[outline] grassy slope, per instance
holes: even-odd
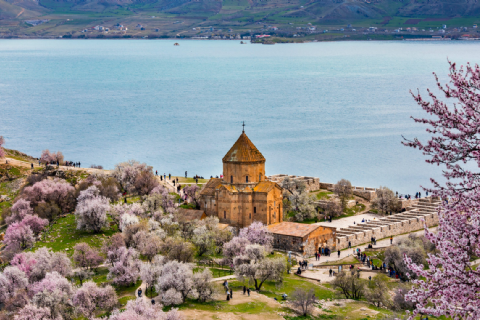
[[[96,234],[89,232],[78,230],[76,228],[75,217],[73,214],[69,214],[64,217],[58,219],[50,226],[48,231],[42,237],[42,241],[38,241],[33,248],[33,251],[40,247],[44,246],[53,250],[54,251],[64,251],[69,255],[73,254],[73,248],[77,243],[84,242],[93,247],[100,248],[105,238],[110,236],[117,232],[117,227],[116,225],[103,231],[103,232]]]

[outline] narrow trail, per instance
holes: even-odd
[[[111,170],[107,170],[90,168],[82,168],[67,166],[62,166],[62,165],[57,168],[64,170],[83,171],[84,171],[88,173],[101,173],[108,174],[112,171]],[[28,162],[7,157],[3,158],[10,164],[27,168],[31,168],[31,164],[33,163],[35,169],[36,168],[44,167],[38,165],[38,161],[34,162]]]
[[[16,18],[17,18],[25,12],[25,10],[23,7],[22,10],[17,14]]]

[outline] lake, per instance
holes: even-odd
[[[148,163],[161,173],[181,175],[187,170],[190,175],[214,176],[222,173],[222,158],[240,135],[244,120],[246,133],[265,157],[267,175],[282,173],[319,177],[320,181],[333,183],[345,177],[354,185],[369,187],[386,186],[401,193],[415,194],[420,185],[429,185],[429,177],[440,177],[440,168],[426,164],[422,153],[401,145],[402,137],[427,139],[424,128],[409,117],[425,115],[409,94],[409,89],[426,93],[426,89],[436,87],[432,72],[437,72],[443,81],[447,80],[448,68],[447,58],[458,63],[479,62],[480,42],[470,41],[323,42],[300,44],[242,45],[237,41],[109,40],[0,40],[0,134],[6,138],[6,146],[38,157],[43,149],[63,152],[66,160],[81,161],[82,166],[99,165],[112,169],[116,163],[131,159]]]

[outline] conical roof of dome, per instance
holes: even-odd
[[[250,140],[246,134],[243,131],[241,135],[232,147],[223,158],[223,162],[265,162],[265,158],[261,153]]]

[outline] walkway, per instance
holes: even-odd
[[[378,219],[384,217],[382,216],[377,214],[369,213],[364,213],[366,214],[354,215],[356,216],[347,217],[336,220],[332,220],[331,224],[328,220],[327,222],[323,221],[321,222],[315,223],[315,225],[319,225],[327,227],[343,228],[347,228],[352,225],[357,224],[362,223],[362,220],[365,220],[365,222],[368,220],[374,221],[378,221]]]
[[[111,172],[110,170],[97,169],[91,168],[82,168],[66,166],[59,166],[58,168],[65,171],[69,170],[78,171],[84,171],[88,173],[102,173],[107,174]],[[40,166],[38,165],[38,161],[33,162],[29,162],[6,157],[5,160],[7,160],[9,164],[10,164],[27,168],[31,168],[31,163],[33,163],[35,168],[45,167],[44,166]],[[56,166],[53,167],[56,168]]]
[[[353,251],[359,248],[363,251],[368,244],[364,244],[356,246],[349,249],[345,249],[340,251],[340,258],[337,252],[332,252],[330,257],[325,256],[321,256],[320,261],[316,261],[314,257],[308,258],[309,264],[313,264],[313,266],[319,266],[325,263],[329,263],[339,261],[345,258],[353,255]],[[377,240],[377,244],[373,246],[374,248],[383,247],[390,247],[390,239]],[[400,238],[408,237],[409,234],[405,234],[403,235],[393,236],[393,240],[394,244]],[[421,230],[416,232],[412,232],[411,234],[423,235],[425,230]],[[436,231],[437,226],[429,229],[431,231]]]

